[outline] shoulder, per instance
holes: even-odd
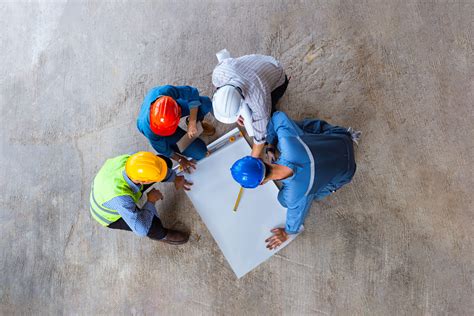
[[[161,85],[163,86],[158,86],[151,89],[149,91],[146,96],[145,100],[149,103],[153,102],[158,96],[162,95],[166,95],[176,89],[176,87],[171,85]]]

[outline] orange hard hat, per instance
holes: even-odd
[[[168,136],[174,134],[178,126],[181,116],[181,108],[174,99],[168,96],[161,96],[151,104],[150,111],[150,127],[152,131],[156,134],[160,136]]]

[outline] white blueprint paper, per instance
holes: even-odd
[[[265,239],[271,236],[271,229],[285,226],[286,216],[286,209],[281,206],[277,200],[278,189],[274,183],[270,182],[255,189],[244,189],[242,197],[237,212],[232,211],[241,186],[233,180],[229,169],[234,162],[244,156],[250,154],[250,148],[244,138],[240,137],[234,142],[220,149],[198,163],[196,172],[185,176],[194,183],[191,191],[186,192],[238,278],[243,276],[266,260],[296,237],[293,234],[290,240],[276,250],[271,251],[266,248]]]

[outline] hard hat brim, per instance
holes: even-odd
[[[222,116],[218,111],[214,110],[214,116],[219,122],[227,124],[232,124],[237,122],[239,115],[239,114],[236,115],[231,117],[227,116]]]

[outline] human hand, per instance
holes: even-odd
[[[237,124],[242,127],[244,127],[244,119],[243,117],[239,115],[238,119],[237,120]]]
[[[152,188],[147,194],[147,201],[152,203],[156,203],[158,200],[162,200],[163,199],[163,195],[162,194],[159,190]]]
[[[271,230],[271,231],[274,235],[271,237],[266,239],[265,241],[268,245],[266,247],[270,250],[276,249],[278,247],[288,239],[289,237],[284,228],[276,228]]]
[[[176,190],[184,189],[184,190],[188,191],[190,190],[193,183],[186,180],[184,176],[176,176],[175,181],[174,180]]]
[[[270,164],[275,162],[276,160],[276,158],[274,152],[268,151],[266,155],[267,155],[267,159]]]
[[[276,161],[275,150],[273,146],[269,144],[265,151],[266,152],[266,156],[267,160],[270,164]]]
[[[187,133],[189,138],[192,138],[197,135],[197,130],[196,121],[190,121],[188,124]]]
[[[193,160],[189,160],[185,157],[180,157],[178,160],[178,162],[183,170],[188,173],[192,173],[196,168],[196,164]]]

